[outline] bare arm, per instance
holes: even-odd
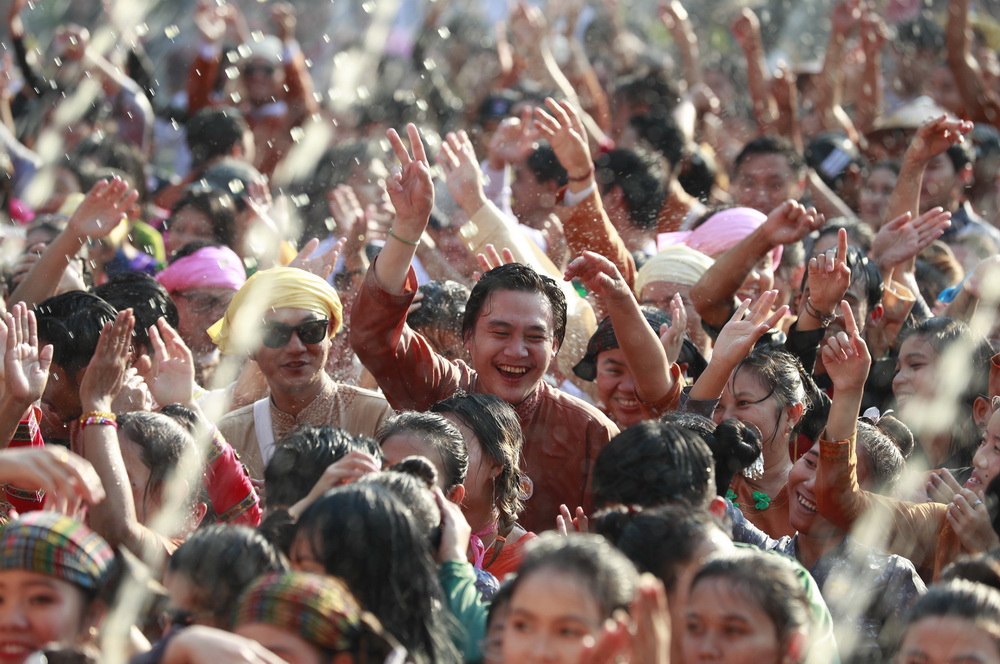
[[[745,54],[753,112],[756,119],[759,134],[764,135],[771,134],[779,117],[776,104],[768,89],[769,76],[764,58],[764,51],[761,39],[759,19],[750,8],[743,8],[731,27],[734,36],[742,48]]]
[[[860,31],[865,60],[861,85],[855,106],[854,121],[858,133],[863,136],[872,130],[876,119],[882,111],[884,92],[882,81],[882,59],[881,52],[887,37],[887,29],[881,18],[876,12],[868,11],[862,17]]]
[[[952,70],[969,119],[978,122],[986,122],[1000,128],[1000,97],[986,85],[982,71],[971,51],[968,24],[969,0],[950,0],[946,33],[947,55],[948,64]]]
[[[824,58],[822,69],[816,84],[816,110],[820,115],[820,120],[824,129],[830,131],[845,131],[852,139],[856,140],[856,132],[840,105],[842,96],[844,55],[846,41],[857,27],[861,14],[860,0],[842,0],[834,5],[830,18],[831,32]]]

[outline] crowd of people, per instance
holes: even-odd
[[[1000,662],[1000,22],[960,0],[916,6],[837,0],[829,8],[819,62],[779,62],[768,8],[723,17],[673,0],[642,16],[613,2],[515,3],[492,32],[475,5],[403,2],[395,18],[373,2],[361,36],[329,53],[304,6],[199,2],[184,40],[159,63],[135,17],[111,2],[91,25],[61,24],[48,45],[32,33],[38,7],[11,0],[0,84],[0,198],[4,297],[0,302],[0,662],[275,663],[836,664]]]

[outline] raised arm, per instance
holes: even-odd
[[[0,327],[5,343],[5,351],[3,365],[3,393],[0,399],[0,448],[6,448],[14,436],[19,424],[32,404],[40,399],[47,383],[54,348],[49,344],[39,350],[35,313],[19,302],[4,316],[4,322]]]
[[[766,135],[773,133],[775,124],[778,120],[778,112],[776,104],[768,89],[769,78],[760,31],[760,24],[756,15],[750,8],[743,8],[731,25],[732,34],[743,50],[746,60],[752,106],[759,134]]]
[[[105,237],[122,221],[138,199],[138,193],[128,187],[127,183],[116,177],[112,180],[103,180],[94,185],[68,221],[65,229],[60,232],[9,297],[8,301],[22,301],[32,307],[52,295],[68,262],[77,256],[88,239],[97,239]]]
[[[107,495],[106,499],[90,510],[90,525],[113,546],[123,546],[148,561],[158,561],[164,550],[163,538],[139,522],[128,476],[117,435],[117,426],[106,421],[82,425],[82,433],[84,457],[93,464]],[[84,414],[100,414],[104,417],[112,410],[112,402],[124,383],[134,322],[133,312],[129,309],[118,313],[115,322],[105,324],[92,360],[86,369],[80,387],[81,408]]]
[[[770,213],[762,225],[736,245],[716,258],[713,265],[691,289],[690,297],[703,321],[714,328],[721,328],[730,318],[736,305],[735,295],[750,273],[763,258],[777,246],[796,242],[812,232],[822,227],[825,219],[812,208],[806,208],[793,200],[787,200]]]
[[[882,80],[882,49],[888,38],[888,31],[880,15],[874,11],[866,11],[862,16],[860,28],[861,42],[865,60],[860,89],[858,91],[854,112],[854,123],[859,134],[864,137],[873,129],[875,120],[882,113],[884,90]]]
[[[990,90],[984,78],[982,70],[971,51],[968,22],[969,0],[950,0],[948,7],[948,21],[946,29],[947,58],[964,104],[967,118],[976,122],[986,122],[1000,129],[1000,97],[995,90]]]
[[[857,134],[849,118],[841,106],[845,46],[848,39],[858,26],[862,13],[860,0],[841,0],[833,6],[830,17],[831,32],[822,67],[816,86],[815,107],[820,116],[820,122],[825,131],[843,131],[853,140],[857,141]]]
[[[678,382],[680,371],[675,371],[657,334],[646,320],[630,288],[617,269],[607,258],[588,251],[570,262],[564,278],[568,281],[578,277],[591,293],[595,294],[602,302],[611,319],[617,341],[625,356],[626,363],[635,381],[636,394],[645,404],[659,404],[673,394],[679,398]]]

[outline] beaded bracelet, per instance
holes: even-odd
[[[118,428],[116,416],[112,413],[106,412],[95,411],[83,415],[78,419],[82,429],[90,425],[109,425],[116,429]]]

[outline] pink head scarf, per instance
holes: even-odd
[[[763,224],[767,217],[759,211],[749,208],[738,207],[723,210],[713,215],[694,230],[659,234],[657,238],[658,250],[661,251],[667,247],[681,244],[701,252],[714,259],[741,241]],[[773,267],[778,267],[784,248],[779,245],[772,250]]]
[[[223,288],[238,290],[246,281],[245,269],[240,258],[229,247],[204,247],[185,257],[176,260],[157,275],[157,279],[169,293],[197,288]]]

